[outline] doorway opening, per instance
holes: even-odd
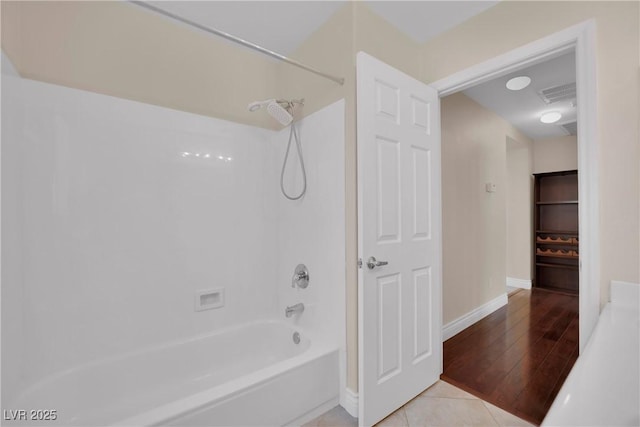
[[[434,83],[441,95],[443,134],[443,188],[456,189],[455,194],[443,194],[443,336],[445,340],[489,313],[495,312],[444,345],[443,377],[491,402],[533,422],[540,423],[579,352],[584,347],[599,313],[599,287],[597,283],[597,230],[595,202],[597,198],[595,159],[595,127],[585,120],[595,118],[593,60],[589,53],[592,25],[584,23]],[[554,61],[575,64],[573,81],[554,82],[536,75],[528,92],[544,103],[534,118],[508,104],[515,97],[507,90],[500,96],[495,85],[505,86],[506,81],[546,66],[552,70],[547,76],[563,79],[559,67],[553,67]],[[564,118],[551,125],[559,134],[541,137],[524,124],[525,119],[537,119],[547,112],[560,112]],[[516,129],[492,140],[494,147],[482,141],[505,130],[490,120],[490,114],[498,115]],[[472,131],[463,130],[472,113],[481,114],[479,125]],[[447,168],[447,151],[452,156],[458,156],[457,168]],[[507,285],[516,289],[505,308],[495,310],[506,303]],[[456,118],[447,118],[447,103],[460,113]],[[447,124],[453,128],[452,146],[447,146]],[[463,307],[465,301],[475,298],[477,303]],[[505,293],[491,300],[501,286]],[[544,376],[554,378],[553,384],[544,383]],[[493,109],[502,100],[503,112]],[[464,283],[452,291],[448,286]],[[520,409],[536,407],[529,413]],[[447,360],[455,351],[455,360]],[[463,206],[469,201],[476,206]],[[464,139],[472,143],[465,147]],[[572,146],[572,151],[561,151]]]

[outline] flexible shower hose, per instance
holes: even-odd
[[[301,198],[306,193],[307,183],[306,172],[303,159],[300,142],[295,127],[295,125],[292,121],[290,134],[281,172],[280,183],[281,190],[283,194],[287,199],[292,200],[297,200]],[[290,150],[291,144],[293,138],[295,138],[298,155],[302,171],[303,181],[303,188],[299,195],[293,196],[288,195],[284,187],[284,175],[287,162]]]

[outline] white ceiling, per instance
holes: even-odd
[[[366,4],[376,13],[398,28],[415,41],[422,43],[482,12],[498,3],[498,1],[450,1],[367,1]]]
[[[303,1],[149,1],[152,5],[206,26],[213,27],[285,55],[289,55],[338,10],[345,4],[345,0]],[[432,1],[366,1],[370,8],[408,36],[418,42],[423,42],[455,26],[499,2],[497,1]]]
[[[538,96],[538,91],[559,85],[576,82],[575,59],[575,53],[572,52],[495,79],[468,89],[462,92],[478,103],[502,117],[528,136],[534,140],[567,135],[570,134],[560,125],[576,121],[576,109],[569,100],[547,104]],[[511,91],[506,88],[506,82],[514,76],[528,75],[532,80],[530,85],[521,91]],[[559,111],[563,116],[556,124],[542,124],[539,119],[542,113],[548,111]]]

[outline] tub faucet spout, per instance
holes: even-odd
[[[290,317],[294,314],[298,313],[302,313],[304,310],[304,305],[303,303],[299,303],[292,306],[290,306],[286,307],[285,312],[286,318]]]

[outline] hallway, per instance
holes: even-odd
[[[534,289],[530,290],[519,290],[509,296],[508,304],[445,342],[443,348],[443,370],[442,379],[516,415],[533,423],[540,424],[578,356],[578,297]]]

